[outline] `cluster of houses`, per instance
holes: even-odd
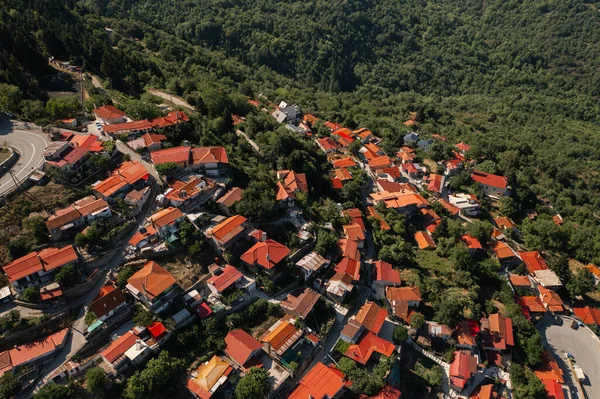
[[[89,134],[77,134],[69,132],[61,132],[58,140],[52,141],[50,145],[44,150],[44,157],[46,164],[59,169],[77,170],[83,167],[91,154],[97,154],[109,156],[108,150],[96,136]]]

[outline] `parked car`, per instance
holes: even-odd
[[[579,327],[579,323],[576,321],[572,321],[571,326],[572,329],[577,330]]]

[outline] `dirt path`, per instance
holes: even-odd
[[[186,101],[181,98],[157,89],[149,89],[148,91],[152,94],[162,98],[167,101],[173,104],[187,108],[190,110],[195,111],[196,109],[195,107],[191,105]]]

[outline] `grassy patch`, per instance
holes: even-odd
[[[453,264],[450,260],[443,258],[439,257],[435,252],[431,251],[420,251],[422,250],[416,252],[416,261],[419,266],[424,269],[429,270],[433,272],[438,272],[442,275],[452,273],[454,269]]]

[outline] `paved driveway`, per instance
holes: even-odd
[[[570,352],[575,358],[576,363],[581,367],[587,378],[582,385],[589,399],[600,399],[600,339],[586,327],[581,327],[576,330],[571,328],[571,319],[564,318],[562,325],[552,325],[552,318],[546,317],[537,327],[540,332],[547,342],[547,349],[552,350],[560,365],[564,365],[565,356],[563,352]],[[565,382],[569,383],[567,378],[571,377],[569,373],[565,373]]]
[[[49,143],[44,134],[33,127],[29,130],[22,129],[22,122],[16,122],[13,124],[7,118],[0,118],[0,143],[4,145],[5,143],[17,149],[21,156],[12,168],[13,173],[19,181],[23,181],[43,163],[43,154],[46,147]],[[10,174],[6,173],[0,179],[0,195],[12,189],[14,182]]]

